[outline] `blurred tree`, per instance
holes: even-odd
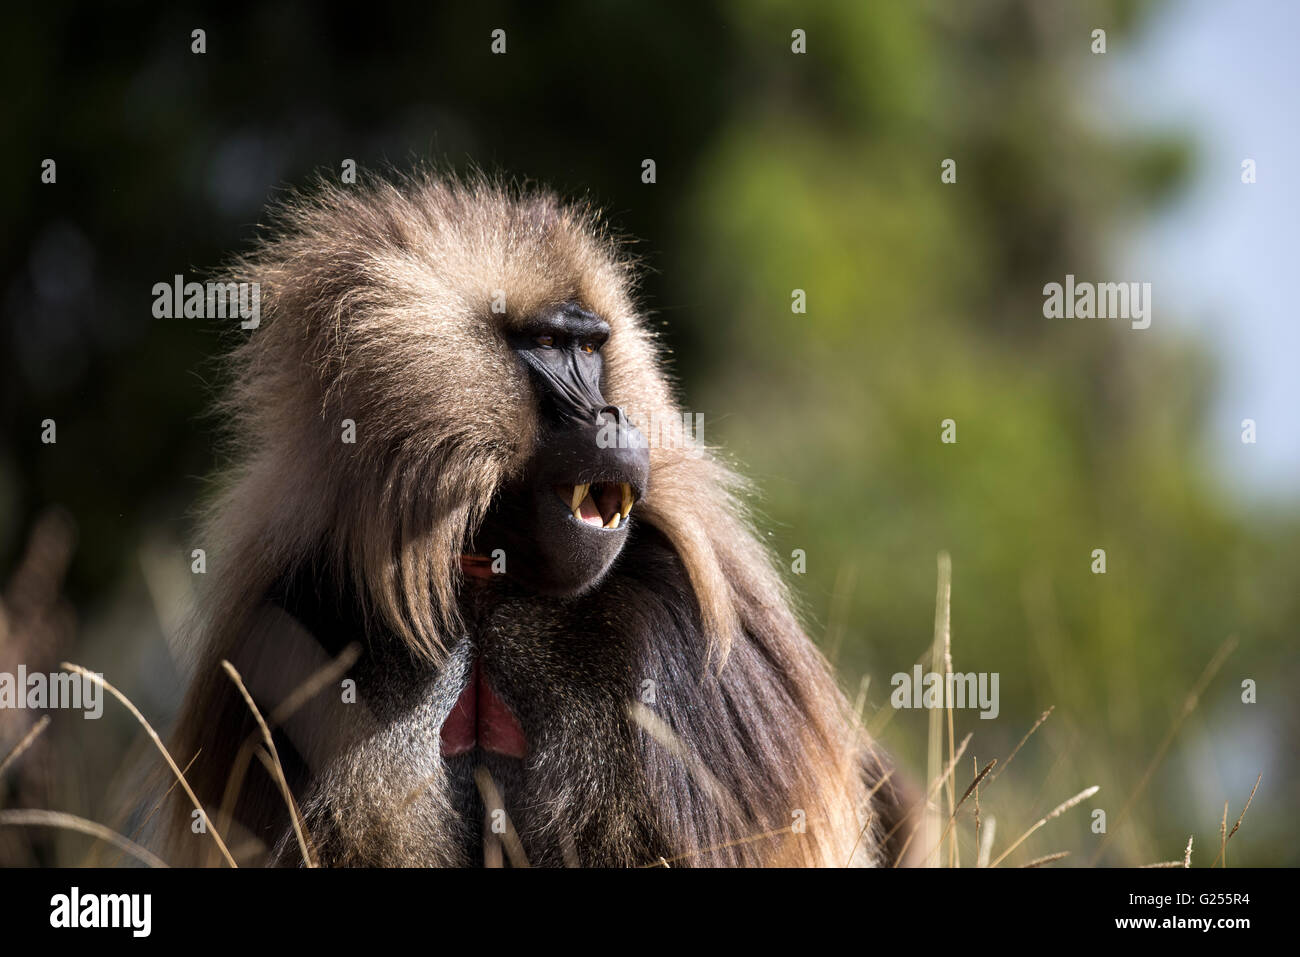
[[[757,478],[764,526],[779,555],[807,551],[807,577],[791,577],[850,686],[870,672],[869,712],[887,706],[889,676],[918,660],[930,639],[936,552],[947,548],[954,559],[954,651],[957,669],[1001,673],[1002,713],[995,722],[957,716],[980,758],[1005,755],[1046,705],[1059,708],[1003,784],[1008,826],[1093,782],[1113,822],[1205,664],[1230,632],[1242,639],[1106,859],[1130,863],[1174,856],[1192,830],[1209,846],[1225,796],[1238,808],[1258,769],[1267,774],[1234,860],[1295,863],[1285,816],[1267,798],[1295,788],[1296,705],[1279,701],[1277,678],[1292,676],[1300,533],[1295,516],[1237,514],[1212,489],[1196,456],[1215,367],[1193,344],[1111,323],[1043,319],[1042,284],[1064,277],[1131,279],[1105,253],[1130,216],[1174,192],[1192,157],[1177,137],[1113,143],[1089,125],[1090,78],[1106,64],[1088,52],[1090,30],[1103,24],[1113,48],[1138,26],[1135,2],[826,3],[575,3],[558,10],[500,2],[408,8],[280,1],[199,11],[131,6],[99,11],[57,1],[10,13],[3,66],[12,147],[2,151],[0,415],[0,569],[13,569],[35,517],[50,503],[67,507],[80,528],[68,594],[92,618],[124,591],[149,615],[135,555],[148,539],[184,543],[205,476],[219,463],[203,413],[220,379],[216,324],[150,317],[152,284],[213,267],[248,241],[275,190],[354,158],[364,169],[428,158],[531,177],[606,205],[616,226],[644,241],[647,298],[690,409],[705,413],[705,438],[726,445]],[[915,772],[924,769],[925,716],[901,713],[885,737]],[[1097,843],[1082,816],[1053,835],[1084,860]],[[1256,712],[1243,712],[1235,690],[1242,677],[1273,678]],[[144,684],[158,679],[124,648],[120,665]],[[58,159],[57,185],[38,182],[43,158]],[[58,445],[39,443],[42,419],[58,420]],[[490,54],[490,31],[507,30],[508,54]],[[956,421],[957,444],[939,443],[940,421]],[[1091,551],[1106,548],[1107,574],[1091,574]],[[207,53],[190,53],[190,32],[206,29]],[[640,182],[642,159],[657,161],[658,183]],[[1238,454],[1237,436],[1222,436],[1213,455]],[[807,54],[791,52],[792,29],[806,30]],[[792,289],[806,290],[807,313],[791,312]],[[940,182],[943,159],[956,160],[956,183]]]

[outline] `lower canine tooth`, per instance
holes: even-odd
[[[580,506],[590,487],[590,484],[578,484],[574,486],[573,496],[571,502],[571,511],[574,517],[580,518]]]
[[[608,529],[618,529],[620,522],[620,515],[616,512],[604,527]]]
[[[628,483],[621,483],[621,493],[622,497],[621,504],[621,514],[622,518],[626,519],[632,508],[634,502],[631,488]]]

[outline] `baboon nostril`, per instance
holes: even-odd
[[[612,405],[608,405],[597,411],[596,420],[598,425],[605,425],[608,418],[612,418],[616,424],[621,424],[626,420],[620,408]]]

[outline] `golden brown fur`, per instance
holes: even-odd
[[[233,354],[234,383],[223,401],[235,461],[205,529],[212,588],[202,603],[196,679],[180,725],[181,761],[202,749],[191,775],[206,806],[219,805],[235,752],[251,728],[217,663],[224,657],[262,663],[278,641],[267,600],[281,582],[314,561],[325,579],[350,592],[377,630],[363,639],[373,649],[380,631],[409,651],[411,667],[436,673],[467,624],[459,557],[504,482],[518,475],[532,450],[537,412],[527,382],[507,349],[504,331],[540,309],[574,301],[609,322],[604,391],[607,400],[661,424],[682,422],[650,333],[632,298],[633,265],[593,212],[479,177],[462,180],[422,171],[393,181],[346,187],[323,183],[283,204],[271,233],[231,270],[231,280],[261,284],[263,322]],[[835,864],[879,859],[880,821],[894,809],[866,795],[882,768],[845,719],[843,695],[794,618],[784,584],[744,517],[741,481],[710,453],[689,452],[679,432],[652,448],[649,493],[635,514],[645,530],[662,535],[633,555],[665,553],[689,582],[682,613],[665,606],[648,633],[681,619],[670,669],[718,703],[668,716],[658,726],[631,715],[619,748],[644,788],[597,842],[619,850],[594,859],[631,862],[650,845],[614,832],[644,818],[662,846],[689,855],[683,862]],[[404,823],[397,794],[365,793],[396,823],[360,838],[338,837],[337,863],[450,863],[456,859],[413,833],[443,811]],[[326,795],[310,759],[294,782],[300,802],[317,807],[323,826],[343,829],[367,777],[363,745],[330,759],[331,778],[353,782]],[[790,825],[795,810],[807,815],[808,831],[688,858],[692,852]],[[628,661],[646,662],[659,637],[629,627]],[[178,845],[195,848],[186,809],[180,808]],[[707,752],[714,781],[704,781],[691,751]],[[582,802],[574,783],[556,776],[555,793]],[[344,418],[356,421],[356,444],[339,441]],[[543,613],[563,616],[569,606],[551,603]],[[248,823],[251,835],[269,846],[273,840]],[[503,290],[505,315],[490,307]]]

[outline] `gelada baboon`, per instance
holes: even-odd
[[[783,583],[743,514],[739,478],[687,435],[650,332],[633,299],[634,266],[594,213],[540,192],[422,172],[360,186],[321,185],[282,204],[269,233],[228,278],[261,285],[262,322],[234,351],[232,383],[221,407],[231,426],[233,465],[207,524],[208,570],[194,678],[180,721],[177,749],[206,817],[180,798],[174,828],[176,858],[222,861],[212,825],[240,863],[364,865],[719,865],[883,863],[896,807],[880,761],[852,722],[828,667],[793,616]],[[270,749],[224,660],[229,660],[275,733]]]

